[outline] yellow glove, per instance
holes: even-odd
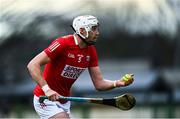
[[[114,88],[119,87],[130,85],[134,80],[133,76],[135,75],[133,74],[128,74],[124,75],[120,80],[117,80],[113,82],[113,86]]]
[[[134,80],[133,76],[135,75],[133,74],[127,74],[123,76],[121,80],[124,82],[125,82],[125,86],[130,85]]]

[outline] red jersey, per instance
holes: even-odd
[[[72,85],[84,70],[88,67],[93,67],[98,66],[98,60],[96,51],[95,46],[88,46],[84,48],[80,48],[77,41],[76,37],[73,36],[75,35],[69,35],[67,36],[61,37],[53,41],[48,48],[47,47],[44,51],[51,60],[52,61],[47,64],[46,65],[44,71],[43,76],[50,88],[58,93],[63,96],[69,96],[70,94],[70,89]],[[37,96],[44,95],[44,93],[39,85],[37,85],[34,90],[34,94]]]

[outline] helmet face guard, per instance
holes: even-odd
[[[86,40],[89,36],[89,32],[92,31],[92,27],[94,26],[98,26],[99,24],[97,18],[93,16],[89,15],[85,15],[83,16],[79,16],[74,19],[73,22],[72,26],[71,26],[77,35],[88,45],[93,45],[97,42],[95,41],[86,41]],[[80,28],[85,28],[86,32],[87,32],[86,36],[83,36],[80,32]]]

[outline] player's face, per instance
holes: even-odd
[[[93,26],[90,32],[89,31],[89,36],[87,40],[88,41],[96,41],[99,35],[99,27],[97,26]]]

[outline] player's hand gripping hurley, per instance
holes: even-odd
[[[74,101],[75,102],[84,102],[93,103],[107,105],[116,107],[122,110],[129,110],[135,106],[136,102],[135,97],[130,94],[125,94],[115,97],[107,99],[103,98],[92,98],[76,97],[69,97],[59,96],[58,100]],[[45,99],[49,99],[48,98],[47,96],[40,96],[39,98],[39,102],[42,103],[43,103]]]

